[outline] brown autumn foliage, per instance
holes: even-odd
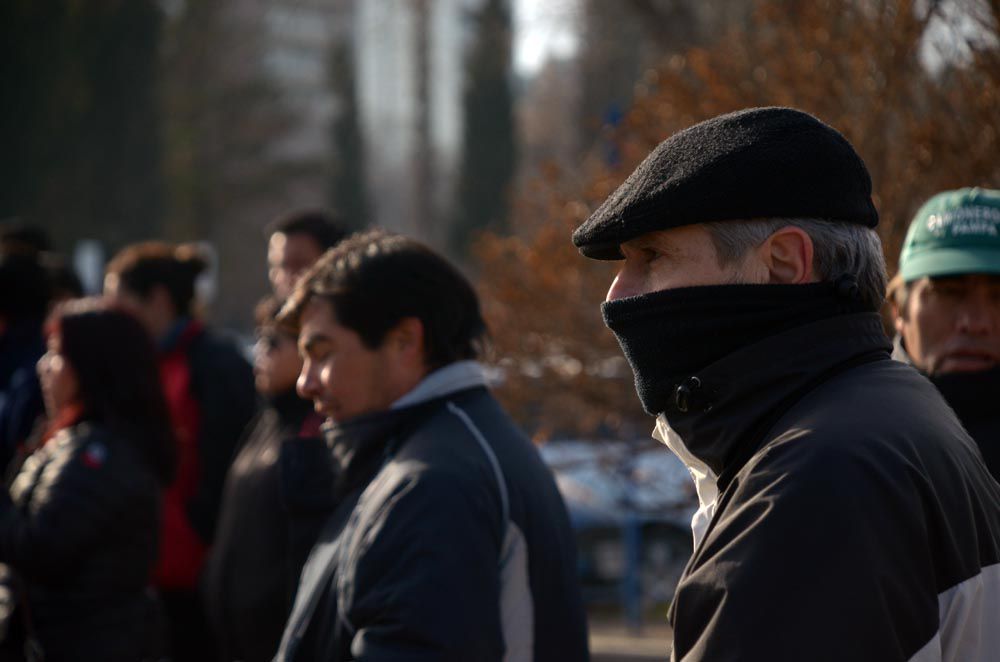
[[[872,175],[883,240],[891,271],[911,215],[926,198],[941,190],[973,185],[1000,187],[1000,0],[970,1],[960,15],[953,10],[959,4],[908,0],[827,0],[808,2],[761,0],[747,25],[734,25],[711,46],[671,56],[636,85],[636,100],[621,126],[605,138],[616,142],[621,154],[620,166],[610,168],[591,157],[575,172],[543,171],[525,187],[515,205],[512,222],[516,237],[484,236],[477,245],[481,291],[505,380],[498,392],[511,411],[540,438],[552,435],[631,435],[646,432],[652,423],[637,406],[630,373],[611,334],[603,326],[598,307],[613,277],[614,265],[582,259],[570,242],[571,231],[620,183],[657,143],[676,131],[714,115],[750,106],[789,105],[811,112],[845,134],[865,160]],[[945,42],[959,54],[928,67],[920,52],[929,24],[933,35],[946,33],[945,26],[960,25]]]

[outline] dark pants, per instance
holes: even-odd
[[[218,662],[219,654],[208,621],[201,596],[196,591],[162,590],[161,595],[167,622],[168,644],[170,659],[174,662]]]

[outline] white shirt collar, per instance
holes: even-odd
[[[719,494],[717,482],[719,478],[709,466],[691,453],[678,433],[671,428],[665,416],[661,413],[657,418],[652,436],[664,444],[684,463],[693,479],[699,502],[699,508],[692,517],[691,523],[695,550],[699,546],[715,513]]]

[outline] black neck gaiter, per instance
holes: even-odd
[[[1000,395],[1000,368],[993,368],[985,371],[952,373],[929,375],[930,379],[938,389],[966,427],[971,423],[987,419],[998,422],[996,426],[1000,427],[1000,411],[997,406]]]
[[[955,412],[963,426],[976,442],[988,469],[995,478],[1000,480],[1000,408],[997,403],[1000,398],[1000,366],[984,371],[940,374],[929,377]]]
[[[634,373],[636,389],[645,411],[654,416],[666,411],[674,391],[683,380],[739,349],[791,328],[839,315],[865,311],[855,281],[848,276],[836,281],[802,285],[751,285],[745,284],[687,287],[661,291],[603,303],[602,308],[605,323],[617,338]]]

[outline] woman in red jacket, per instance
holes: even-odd
[[[161,379],[173,422],[179,455],[178,476],[165,495],[161,554],[155,575],[167,612],[173,658],[191,662],[217,659],[198,587],[206,555],[214,537],[224,480],[239,440],[257,405],[252,368],[234,343],[213,334],[196,314],[196,281],[208,263],[193,247],[155,242],[128,246],[108,264],[104,292],[136,314],[157,341]]]

